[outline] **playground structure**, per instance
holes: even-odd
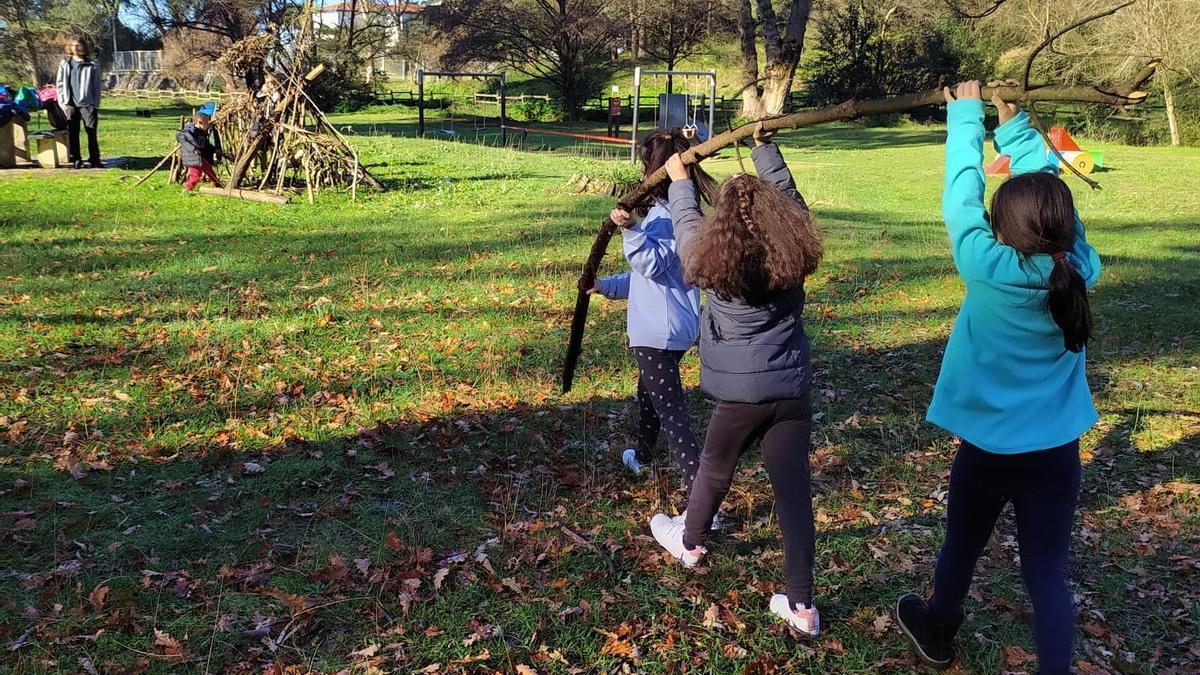
[[[433,71],[419,70],[417,74],[418,94],[417,102],[418,114],[418,136],[424,138],[426,134],[426,112],[427,102],[425,96],[425,81],[427,77],[452,78],[467,77],[481,79],[495,79],[498,83],[498,92],[495,99],[499,106],[499,124],[501,145],[507,145],[508,136],[506,123],[507,115],[507,96],[506,92],[507,80],[505,73],[485,73],[446,71]],[[450,137],[457,135],[452,126],[442,128],[442,133]]]
[[[641,91],[643,76],[666,76],[669,84],[672,78],[678,76],[684,78],[686,88],[690,83],[689,77],[707,78],[709,82],[709,91],[707,97],[708,115],[707,130],[699,129],[699,99],[705,97],[703,93],[696,95],[690,91],[685,94],[674,94],[669,90],[659,96],[659,103],[655,112],[655,128],[680,128],[686,137],[706,141],[711,136],[715,121],[716,79],[716,71],[648,70],[638,67],[634,71],[634,86],[632,127],[630,138],[630,162],[636,162]],[[688,118],[689,104],[692,109],[692,116]]]
[[[1085,175],[1093,173],[1097,168],[1103,168],[1104,154],[1099,151],[1086,151],[1081,148],[1066,129],[1061,127],[1052,127],[1047,134],[1052,147],[1047,149],[1048,154],[1056,158],[1061,169],[1063,162],[1068,163],[1080,173]],[[1006,155],[1000,155],[985,168],[985,174],[990,176],[1001,175],[1009,175],[1011,171],[1011,158]]]
[[[494,93],[477,93],[470,95],[470,102],[475,105],[499,105],[500,146],[508,146],[510,139],[526,140],[530,134],[537,134],[574,139],[589,142],[625,145],[631,142],[626,139],[599,135],[517,125],[510,123],[507,112],[510,98],[515,100],[538,99],[549,101],[550,97],[523,95],[508,97],[506,73],[487,73],[448,71],[421,71],[417,73],[418,89],[416,103],[418,110],[418,136],[424,138],[427,133],[427,108],[431,107],[426,95],[425,81],[427,77],[493,79],[498,82],[498,91]],[[441,118],[444,126],[439,130],[446,138],[457,138],[458,134],[454,127],[454,117],[445,114],[444,98],[439,109],[443,111]],[[477,135],[486,128],[486,122],[480,123],[481,117],[476,114],[474,127]]]

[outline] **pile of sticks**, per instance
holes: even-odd
[[[229,183],[229,189],[248,188],[280,194],[287,188],[303,188],[312,203],[314,191],[325,187],[348,188],[355,194],[361,181],[380,191],[387,188],[362,166],[353,147],[329,121],[309,96],[305,88],[325,71],[324,64],[309,65],[302,55],[311,54],[311,41],[316,40],[312,27],[312,1],[308,0],[291,33],[295,39],[285,47],[277,37],[281,32],[249,38],[246,45],[235,44],[223,60],[243,70],[249,67],[259,68],[265,74],[260,89],[221,108],[214,119],[214,127],[220,135],[226,154],[233,157]]]
[[[225,194],[245,198],[249,192],[281,196],[286,191],[304,191],[312,204],[315,192],[323,188],[349,188],[355,198],[359,182],[381,191],[387,188],[359,163],[357,153],[344,136],[331,124],[306,91],[307,86],[324,72],[325,66],[304,56],[313,54],[312,0],[308,1],[289,34],[292,38],[285,47],[279,40],[280,31],[251,37],[233,45],[218,61],[235,72],[257,71],[262,73],[262,84],[258,90],[233,99],[217,110],[212,127],[230,164]],[[179,182],[187,173],[178,160],[179,150],[177,146],[155,169],[172,159],[169,180]]]
[[[229,184],[232,189],[245,188],[271,191],[278,195],[288,188],[303,188],[312,202],[314,191],[325,187],[357,189],[359,181],[381,191],[386,188],[362,166],[353,147],[332,125],[305,92],[305,85],[323,72],[324,66],[319,64],[301,77],[293,70],[268,75],[262,88],[252,96],[246,96],[219,110],[214,120],[214,127],[220,135],[226,154],[233,157]]]

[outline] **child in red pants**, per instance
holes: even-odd
[[[184,186],[186,191],[193,191],[202,179],[206,179],[218,188],[222,186],[212,167],[218,152],[217,147],[210,141],[209,132],[212,117],[201,112],[193,116],[193,121],[178,133],[177,138],[179,142],[183,165],[188,169],[188,177]]]

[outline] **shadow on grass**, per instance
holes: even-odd
[[[604,631],[623,621],[637,625],[669,619],[699,622],[700,608],[668,601],[662,587],[682,582],[641,527],[646,514],[672,505],[659,483],[636,482],[620,469],[617,458],[628,400],[597,397],[572,405],[464,402],[448,398],[446,411],[430,419],[386,423],[320,443],[297,438],[253,455],[217,441],[180,457],[136,459],[75,478],[42,464],[0,468],[0,526],[7,544],[0,552],[0,636],[19,647],[8,658],[20,669],[42,668],[84,657],[128,668],[141,653],[162,653],[156,630],[182,642],[185,664],[227,670],[302,663],[331,669],[354,659],[349,653],[382,636],[403,632],[407,648],[386,658],[409,669],[475,655],[482,646],[505,658],[528,659],[545,640],[556,645],[569,663],[611,667],[621,659],[604,651]],[[850,648],[850,654],[821,651],[812,668],[835,671],[855,657],[859,640],[873,641],[872,653],[903,659],[906,649],[898,636],[876,637],[855,618],[863,607],[887,607],[899,589],[918,588],[927,578],[938,538],[939,518],[922,513],[873,525],[825,525],[818,539],[818,588],[830,632]],[[756,657],[789,660],[795,646],[762,629],[756,607],[760,588],[778,587],[782,580],[765,479],[751,450],[730,499],[751,506],[733,508],[727,533],[714,540],[712,573],[682,579],[691,593],[724,606],[731,589],[748,596],[741,613],[752,627],[738,638]],[[861,488],[874,509],[902,496],[916,501],[942,484],[949,454],[929,451],[942,442],[930,431],[907,450],[868,430],[840,431],[828,420],[817,429],[849,450],[815,459],[818,507],[835,516]],[[1116,500],[1171,477],[1160,466],[1170,460],[1176,472],[1199,471],[1194,436],[1163,450],[1150,471],[1132,454],[1092,463],[1085,470],[1085,486],[1103,484],[1104,500]],[[937,343],[910,344],[891,353],[849,352],[825,357],[824,369],[878,369],[873,396],[886,400],[901,394],[906,384],[886,376],[895,364],[933,358]],[[1010,561],[994,559],[978,583],[990,596],[1013,597]],[[691,649],[715,647],[714,666],[744,667],[747,657],[721,653],[719,634],[692,632]],[[1006,604],[975,607],[971,625],[1007,621]],[[987,651],[967,649],[966,665],[991,668]],[[1098,609],[1116,614],[1124,598],[1098,598]],[[504,633],[471,637],[482,623],[504,626]],[[1110,568],[1111,583],[1125,583],[1131,574]],[[838,409],[836,401],[816,404],[819,413]],[[648,646],[663,639],[651,632],[638,640]],[[1076,566],[1077,579],[1097,574]]]
[[[119,169],[126,171],[141,173],[149,172],[162,161],[163,157],[162,155],[155,157],[151,157],[129,156],[124,158],[125,162]],[[165,181],[170,168],[171,160],[168,159],[148,181],[159,180]],[[140,175],[135,177],[138,179],[144,177]]]

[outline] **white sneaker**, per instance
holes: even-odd
[[[710,531],[719,531],[721,527],[720,513],[719,512],[713,515],[712,523],[710,527]],[[683,512],[674,518],[680,525],[685,525],[687,511],[686,508]]]
[[[788,597],[784,594],[774,594],[770,601],[770,611],[786,621],[794,630],[811,637],[818,637],[820,630],[820,622],[819,613],[815,606],[806,607],[802,605],[798,605],[794,608],[789,605]]]
[[[668,515],[659,513],[652,517],[650,521],[650,529],[657,542],[684,566],[689,568],[694,567],[700,563],[707,551],[701,546],[689,552],[684,546],[683,541],[684,525]]]
[[[623,451],[622,457],[622,461],[624,465],[629,471],[635,475],[639,475],[644,471],[644,467],[637,459],[635,449],[630,448]]]

